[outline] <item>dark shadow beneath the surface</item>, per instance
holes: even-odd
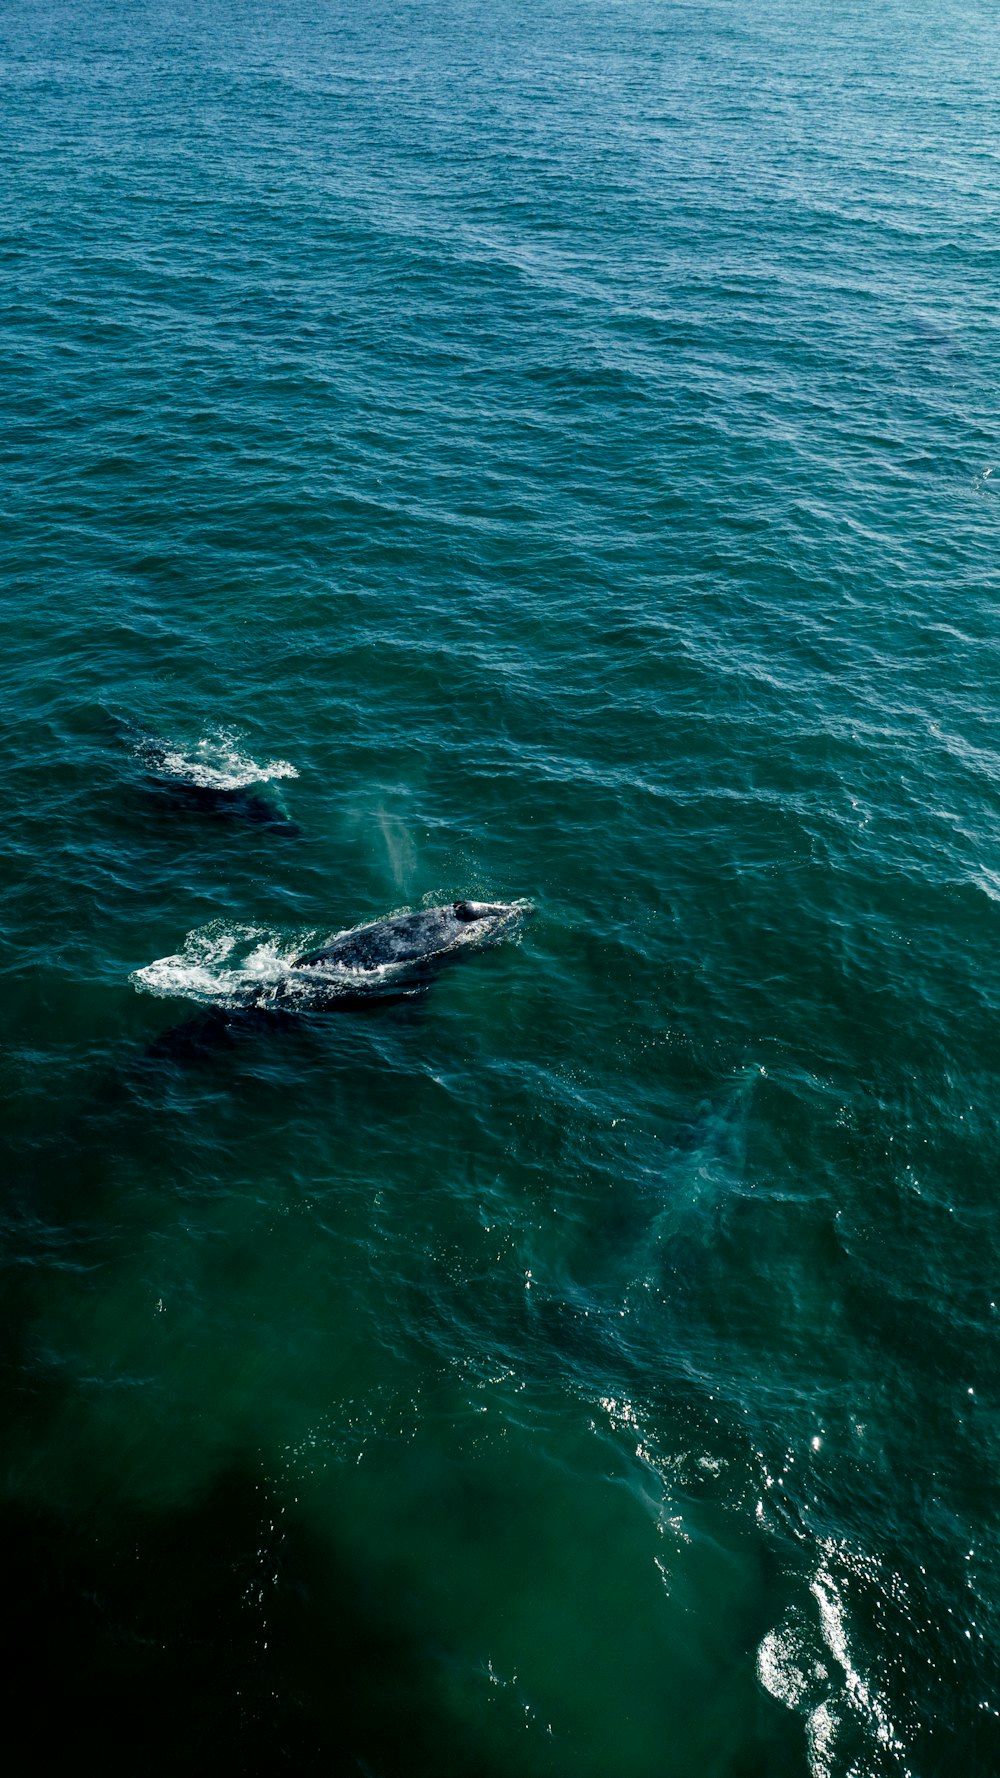
[[[275,1772],[471,1778],[501,1778],[496,1766],[462,1745],[438,1695],[438,1665],[394,1609],[392,1596],[287,1511],[280,1515],[261,1477],[251,1466],[230,1469],[201,1502],[154,1516],[119,1511],[111,1521],[75,1523],[17,1502],[0,1510],[0,1587],[4,1599],[8,1650],[0,1680],[7,1770],[15,1777],[59,1770],[68,1745],[75,1765],[112,1774],[236,1774],[264,1778]]]
[[[206,786],[149,778],[144,787],[146,796],[154,806],[175,814],[191,814],[224,820],[231,820],[265,828],[281,837],[301,837],[302,828],[262,795],[249,789]]]
[[[305,1033],[319,1035],[331,1019],[341,1021],[347,1014],[367,1019],[420,1003],[421,998],[410,992],[366,996],[358,994],[331,1001],[320,1010],[295,1012],[278,1007],[235,1009],[208,1007],[179,1024],[166,1030],[148,1044],[141,1059],[144,1065],[160,1062],[175,1064],[192,1063],[247,1045]]]

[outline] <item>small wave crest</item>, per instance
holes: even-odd
[[[757,1671],[760,1682],[771,1695],[804,1718],[811,1778],[832,1778],[841,1728],[850,1717],[902,1778],[909,1778],[905,1744],[893,1723],[887,1701],[855,1665],[847,1627],[847,1609],[843,1593],[832,1571],[833,1545],[829,1545],[809,1588],[818,1609],[819,1626],[800,1608],[791,1606],[782,1622],[765,1635],[757,1650]]]
[[[282,779],[298,778],[298,771],[288,760],[279,759],[257,762],[243,749],[241,736],[237,730],[217,728],[209,731],[189,750],[169,740],[146,734],[135,743],[135,755],[156,776],[209,790],[237,790]]]

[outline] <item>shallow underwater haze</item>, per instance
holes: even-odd
[[[7,1625],[3,1718],[8,1771],[53,1771],[65,1747],[111,1774],[312,1772],[393,1778],[984,1778],[1000,1769],[997,1097],[1000,919],[998,278],[1000,31],[986,1],[547,0],[10,2],[0,17],[0,551],[2,1250],[0,1581]],[[458,898],[532,902],[536,917],[407,998],[330,1013],[211,1014],[236,971],[265,972],[354,924]]]

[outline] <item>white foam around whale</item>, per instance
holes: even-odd
[[[295,779],[299,774],[294,765],[282,758],[258,762],[242,749],[239,731],[220,727],[209,731],[188,751],[168,739],[145,735],[135,744],[135,753],[145,766],[158,777],[210,790],[237,790],[282,779]]]
[[[323,942],[324,935],[312,930],[282,931],[219,921],[188,934],[181,951],[158,959],[130,974],[129,980],[137,989],[165,998],[180,998],[235,1011],[251,1007],[308,1009],[328,1002],[334,978],[338,998],[373,994],[394,989],[400,970],[390,964],[366,971],[296,970],[294,961],[311,945]]]
[[[158,959],[131,973],[129,979],[135,987],[161,997],[182,997],[204,1005],[220,1005],[234,1009],[256,1004],[273,990],[275,996],[298,950],[298,935],[290,939],[264,928],[218,921],[188,934],[181,951]]]

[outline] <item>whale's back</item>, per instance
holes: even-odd
[[[416,963],[428,960],[447,948],[461,932],[461,925],[449,909],[431,909],[376,922],[339,935],[330,944],[296,959],[296,967],[340,968],[354,970],[374,970],[397,964]]]

